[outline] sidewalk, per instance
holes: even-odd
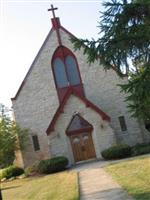
[[[79,184],[80,196],[80,200],[134,200],[134,198],[128,195],[126,191],[122,189],[120,185],[115,182],[111,177],[111,176],[106,173],[103,168],[105,166],[110,165],[108,164],[118,163],[126,161],[135,159],[135,157],[130,157],[132,158],[127,158],[120,160],[110,161],[106,161],[102,160],[89,162],[77,165],[73,168],[71,170],[78,172],[79,176]],[[144,155],[136,156],[137,158],[141,158],[146,156],[150,154],[148,154]]]
[[[86,169],[79,172],[79,178],[80,196],[80,200],[133,200],[133,198],[129,197],[127,193],[114,181],[113,182],[112,178],[101,168],[93,169]]]

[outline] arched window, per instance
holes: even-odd
[[[54,74],[57,86],[59,88],[67,87],[68,83],[67,77],[66,75],[65,66],[61,59],[60,58],[56,58],[53,63]]]
[[[59,99],[60,102],[62,102],[70,86],[74,88],[81,96],[84,96],[84,90],[81,79],[77,61],[76,58],[72,52],[67,48],[63,46],[59,46],[55,51],[52,58],[52,67],[54,78],[55,83]]]
[[[69,81],[70,85],[75,85],[80,84],[80,80],[79,73],[77,67],[76,61],[75,60],[72,56],[68,55],[65,59],[66,68]]]

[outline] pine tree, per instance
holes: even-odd
[[[150,0],[109,0],[103,4],[105,8],[104,12],[102,12],[101,20],[99,24],[100,32],[101,37],[97,40],[90,41],[86,39],[72,39],[75,49],[79,49],[82,47],[84,50],[84,54],[86,54],[90,63],[98,60],[103,67],[107,70],[111,68],[115,69],[119,76],[127,75],[130,81],[126,84],[121,86],[121,90],[127,94],[126,100],[129,106],[129,109],[133,116],[139,117],[141,119],[147,122],[150,122]]]

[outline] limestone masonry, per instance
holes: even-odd
[[[114,70],[104,71],[103,66],[99,66],[99,61],[89,65],[82,49],[80,50],[74,51],[73,45],[70,40],[71,34],[60,25],[59,27],[53,27],[46,39],[34,61],[15,98],[12,99],[15,118],[16,122],[23,128],[29,128],[31,133],[30,138],[30,143],[26,151],[22,152],[16,152],[16,163],[23,167],[31,165],[39,160],[45,159],[61,155],[66,156],[69,160],[70,165],[75,164],[77,160],[76,160],[80,155],[85,161],[88,157],[88,152],[90,152],[90,144],[88,147],[88,143],[84,143],[83,133],[78,132],[70,136],[66,135],[66,130],[73,116],[77,113],[92,125],[93,129],[90,133],[91,134],[95,152],[95,158],[100,159],[101,157],[101,151],[116,143],[125,143],[131,145],[145,141],[149,139],[146,130],[143,125],[141,125],[137,119],[131,118],[128,112],[126,103],[124,101],[125,97],[123,93],[120,93],[120,88],[116,85],[127,82],[127,78],[120,79]],[[61,104],[59,100],[54,78],[52,67],[52,59],[56,50],[60,44],[58,40],[58,29],[62,47],[63,46],[70,50],[76,58],[78,64],[84,90],[85,96],[83,100],[79,98],[73,93],[68,96],[62,111],[59,115],[55,123],[53,130],[47,134],[46,131],[54,117],[58,108]],[[110,117],[110,122],[102,117],[96,110],[100,109]],[[126,125],[126,130],[122,130],[120,124],[119,117],[122,117]],[[35,150],[33,138],[36,134],[39,145],[39,149]],[[73,140],[76,136],[76,143],[78,137],[80,139],[78,148],[79,152],[77,152],[77,145]],[[91,107],[86,105],[86,98],[93,104],[94,109]],[[85,146],[84,153],[81,151]]]

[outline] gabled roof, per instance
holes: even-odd
[[[102,118],[103,120],[110,121],[110,117],[98,107],[90,101],[85,97],[81,96],[74,88],[70,87],[67,92],[62,102],[59,106],[54,115],[53,118],[50,123],[49,126],[46,131],[46,132],[48,136],[54,129],[55,124],[61,113],[63,112],[64,108],[65,105],[67,101],[72,94],[77,97],[81,100],[82,100],[83,104],[84,102],[86,106],[89,107],[99,114]]]
[[[66,130],[66,134],[69,135],[71,135],[83,132],[88,132],[93,130],[93,126],[86,120],[81,116],[79,114],[75,114],[71,120]]]
[[[52,25],[53,25],[45,40],[37,54],[30,67],[26,75],[19,88],[15,96],[16,97],[11,98],[12,101],[16,100],[20,93],[28,77],[31,72],[34,65],[34,64],[38,58],[46,43],[53,32],[54,30],[55,32],[57,28],[59,28],[59,30],[62,30],[72,38],[78,38],[75,36],[70,32],[62,26],[61,25],[59,21],[59,18],[56,18],[58,25],[57,25],[58,27],[55,27],[55,22],[53,22],[54,20],[52,19]],[[113,71],[116,71],[115,67],[111,69],[115,70]]]
[[[54,31],[55,31],[57,30],[53,27],[52,27],[46,38],[38,52],[29,69],[26,75],[25,76],[24,80],[22,82],[15,96],[16,97],[11,98],[12,102],[14,100],[16,100],[20,93],[28,77],[31,72],[34,65],[34,64],[38,58],[46,43],[53,32]],[[64,31],[66,33],[71,37],[77,38],[76,37],[62,26],[60,25],[59,29]]]

